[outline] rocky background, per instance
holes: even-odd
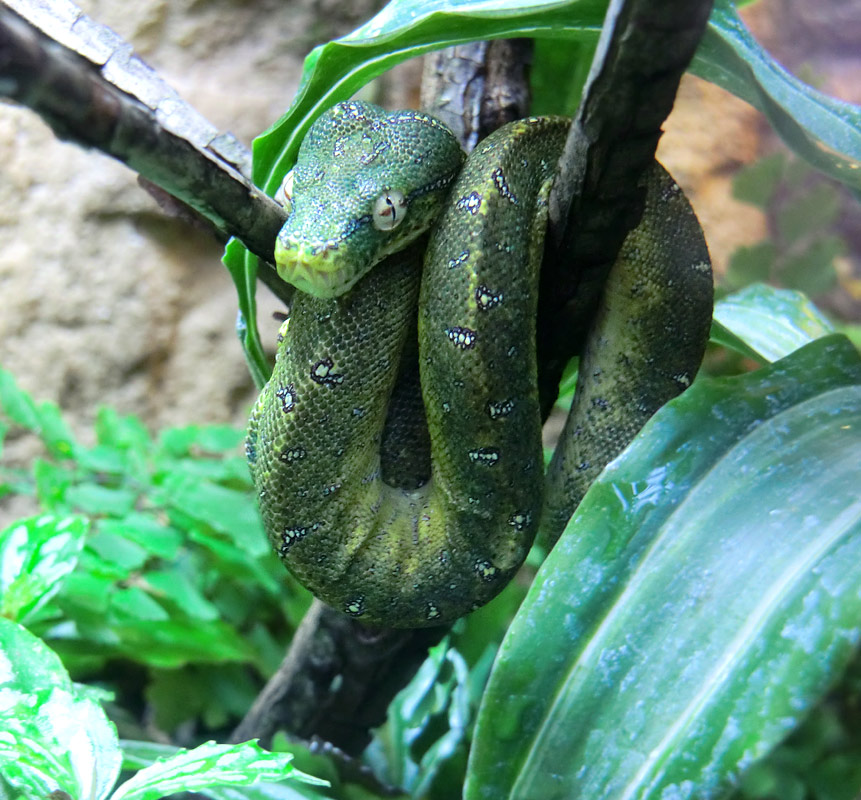
[[[255,393],[234,335],[235,305],[233,285],[220,263],[221,245],[162,212],[128,169],[102,155],[60,142],[31,111],[0,103],[0,361],[36,398],[58,401],[85,442],[97,408],[104,404],[141,416],[152,429],[174,424],[226,422],[242,425]],[[80,0],[84,12],[114,29],[192,105],[221,129],[229,130],[246,143],[279,117],[294,95],[304,56],[317,43],[349,31],[374,13],[373,0],[136,0]],[[718,270],[736,246],[763,238],[765,222],[755,210],[731,199],[731,178],[740,165],[777,146],[767,126],[753,109],[713,86],[691,78],[684,83],[658,154],[689,194],[706,231]],[[833,0],[811,4],[801,0],[762,0],[744,14],[762,43],[793,71],[815,76],[820,89],[861,104],[861,1]],[[382,84],[386,103],[409,105],[418,69],[406,68]],[[264,340],[273,343],[278,324],[270,319],[279,304],[261,287],[260,319]],[[8,442],[3,459],[19,460],[31,455],[29,439]]]

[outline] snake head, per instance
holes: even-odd
[[[285,181],[291,212],[276,240],[275,255],[279,276],[302,291],[326,299],[344,294],[384,257],[401,250],[430,227],[443,205],[448,189],[460,169],[464,155],[453,133],[435,118],[415,111],[386,112],[376,105],[354,101],[337,104],[314,122],[301,146],[296,165]]]

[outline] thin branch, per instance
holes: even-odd
[[[680,80],[696,50],[711,11],[712,0],[611,0],[578,113],[573,121],[550,200],[550,228],[545,249],[539,322],[539,361],[542,365],[541,394],[545,408],[555,399],[559,378],[569,358],[579,351],[608,274],[627,234],[640,222],[645,196],[642,178],[654,159],[662,125],[672,108]]]
[[[11,0],[0,5],[0,94],[36,111],[60,138],[100,150],[117,159],[203,216],[223,237],[235,236],[268,265],[272,263],[275,238],[286,216],[282,208],[252,184],[243,173],[250,165],[249,153],[231,134],[222,134],[182,100],[110,29],[97,25],[69,3],[47,8],[15,0],[17,10],[28,14],[30,20],[10,8]],[[270,265],[261,269],[261,279],[279,294],[281,281]]]

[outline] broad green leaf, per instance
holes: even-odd
[[[178,472],[167,476],[161,489],[164,504],[174,508],[226,535],[250,555],[255,556],[263,555],[269,549],[254,499],[249,494],[190,477]]]
[[[343,38],[317,47],[307,58],[300,88],[289,112],[271,129],[255,141],[255,182],[272,194],[295,158],[296,151],[310,124],[323,110],[355,93],[360,87],[396,63],[427,51],[467,41],[518,36],[594,42],[600,32],[606,7],[606,0],[522,0],[506,3],[481,0],[392,0],[376,17]],[[861,175],[854,174],[861,159],[860,115],[857,107],[828,98],[787,73],[755,41],[743,25],[731,0],[717,0],[704,42],[695,59],[693,69],[766,112],[781,134],[793,124],[790,145],[797,141],[795,128],[805,134],[803,155],[851,185],[861,186]],[[834,152],[807,152],[818,137]]]
[[[107,719],[100,705],[87,692],[75,688],[55,654],[34,636],[13,622],[0,617],[0,773],[6,781],[29,797],[45,797],[48,793],[60,789],[75,798],[104,799],[119,774],[121,760],[115,728]]]
[[[151,555],[170,560],[175,559],[183,540],[183,535],[179,530],[167,524],[160,522],[150,514],[134,511],[119,519],[105,519],[100,521],[98,525],[99,531],[110,535],[121,536],[147,550]]]
[[[53,596],[59,591],[65,578],[75,568],[88,528],[87,520],[79,517],[61,517],[47,515],[20,520],[0,532],[0,615],[24,623]]]
[[[222,261],[230,274],[236,288],[238,305],[235,329],[248,367],[256,387],[262,389],[269,377],[271,366],[260,339],[256,323],[256,281],[259,267],[257,256],[252,255],[238,240],[234,239],[228,242]]]
[[[616,799],[720,797],[740,774],[787,735],[845,668],[861,637],[861,505],[858,492],[858,465],[861,461],[861,357],[843,337],[832,336],[810,344],[773,365],[741,377],[700,381],[659,412],[627,451],[603,472],[541,569],[503,643],[479,712],[465,798]]]
[[[137,498],[137,492],[121,488],[114,488],[91,482],[82,482],[70,486],[65,493],[65,500],[72,506],[89,514],[96,515],[122,516],[131,512]]]
[[[266,752],[253,741],[235,745],[220,745],[210,741],[191,750],[181,750],[173,755],[159,758],[155,763],[139,771],[134,777],[117,788],[110,800],[158,800],[165,795],[180,791],[196,791],[219,785],[244,786],[263,781],[277,781],[289,779],[317,785],[326,785],[326,782],[300,772],[290,765],[291,755]]]
[[[712,340],[761,362],[772,362],[784,357],[808,343],[833,333],[833,326],[815,306],[800,292],[776,289],[763,284],[754,284],[715,303],[711,336]]]

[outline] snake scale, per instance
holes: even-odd
[[[278,274],[301,290],[281,330],[274,371],[251,413],[246,450],[267,535],[289,571],[324,602],[368,623],[396,627],[434,626],[464,615],[493,598],[521,566],[543,518],[550,529],[562,528],[591,480],[627,444],[651,413],[690,383],[702,358],[711,318],[712,282],[707,250],[698,222],[679,188],[658,165],[649,174],[645,219],[629,237],[613,270],[583,356],[577,398],[547,477],[543,467],[535,337],[539,274],[549,191],[569,122],[561,118],[531,118],[511,123],[484,140],[466,160],[452,133],[433,117],[414,111],[387,112],[368,103],[337,104],[313,124],[300,149],[288,191],[292,207],[275,245]]]

